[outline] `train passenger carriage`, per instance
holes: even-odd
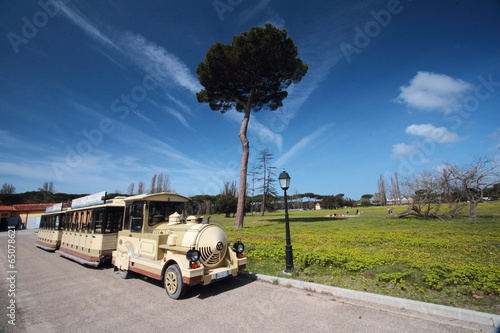
[[[217,225],[204,222],[194,216],[187,216],[188,212],[187,205],[191,199],[174,193],[158,193],[133,196],[124,199],[126,206],[123,230],[118,233],[118,240],[117,249],[112,254],[112,262],[122,278],[126,278],[131,271],[162,281],[169,297],[176,299],[182,296],[189,286],[200,284],[204,285],[228,277],[235,276],[246,267],[246,259],[242,254],[244,247],[239,240],[231,247],[222,228]]]
[[[61,203],[46,208],[46,212],[42,215],[40,220],[40,224],[37,237],[36,246],[45,250],[50,251],[56,251],[60,246],[63,229],[63,221],[65,217],[65,212],[63,211],[63,207],[62,203]]]
[[[117,234],[122,225],[124,208],[125,204],[122,197],[118,197],[108,200],[104,200],[105,192],[101,192],[90,199],[86,197],[73,200],[71,209],[66,212],[65,221],[62,234],[61,244],[57,253],[67,258],[83,264],[96,267],[105,262],[110,261],[112,253],[116,248],[117,238]]]

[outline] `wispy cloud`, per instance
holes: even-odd
[[[400,87],[401,94],[393,101],[402,104],[406,104],[410,107],[421,110],[430,111],[434,110],[446,113],[450,113],[460,108],[462,99],[467,92],[472,89],[472,85],[460,79],[456,79],[446,75],[429,72],[418,72],[416,76],[412,78],[409,85]]]
[[[9,133],[9,132],[2,130],[0,130],[0,146],[11,147],[16,145],[19,144],[20,141]]]
[[[414,152],[419,150],[419,147],[415,144],[407,145],[409,144],[403,143],[399,143],[401,144],[397,144],[393,145],[392,153],[392,157],[393,159],[397,159],[411,154]]]
[[[189,107],[179,99],[174,97],[168,91],[168,87],[182,87],[192,94],[202,89],[197,79],[190,71],[187,65],[179,58],[175,55],[167,51],[167,49],[147,40],[139,34],[135,34],[130,32],[119,32],[115,31],[111,28],[105,29],[109,32],[107,34],[76,8],[60,3],[62,12],[78,27],[96,41],[106,46],[111,46],[114,50],[118,51],[121,56],[130,60],[137,67],[143,71],[146,75],[150,75],[151,80],[148,83],[160,84],[163,91],[164,96],[177,105],[181,111],[190,116],[193,115]],[[150,96],[148,100],[181,122],[181,124],[187,128],[192,129],[185,117],[179,110],[168,105],[162,106],[154,103]],[[139,111],[132,109],[133,112],[143,120],[147,122],[151,122],[151,120]],[[120,65],[115,59],[104,53],[108,57],[116,63]]]
[[[459,141],[460,137],[455,133],[450,131],[445,127],[440,127],[438,128],[431,124],[423,124],[421,125],[413,125],[409,126],[406,130],[406,134],[423,137],[427,141],[439,143],[453,143]]]
[[[190,130],[194,130],[183,115],[178,111],[170,107],[166,106],[164,108],[165,111],[173,116],[179,120],[183,126]]]
[[[197,79],[190,71],[186,64],[181,61],[177,56],[167,51],[166,48],[159,46],[152,42],[147,41],[144,37],[138,34],[126,33],[119,43],[138,67],[151,74],[156,78],[166,84],[172,81],[194,94],[202,89]]]
[[[494,133],[490,134],[490,138],[496,141],[496,142],[497,143],[488,150],[493,151],[497,153],[498,155],[500,152],[500,128],[498,128]]]
[[[279,157],[274,164],[280,168],[284,166],[299,153],[311,145],[311,142],[323,134],[333,126],[333,124],[329,124],[320,127],[312,133],[308,135],[303,138],[297,143],[288,151]]]
[[[266,23],[271,23],[277,27],[281,29],[285,27],[285,20],[273,9],[269,5],[272,0],[261,0],[255,5],[253,4],[240,15],[239,21],[240,25],[245,25],[251,21],[256,21],[256,17],[260,15],[261,16],[262,26]]]
[[[170,93],[166,92],[165,91],[166,96],[173,102],[184,112],[190,115],[191,117],[193,114],[191,108],[179,99],[171,95]]]
[[[180,86],[185,88],[194,93],[200,90],[201,86],[198,82],[196,77],[193,76],[186,65],[176,56],[168,51],[164,48],[146,40],[143,36],[129,32],[118,32],[106,34],[102,31],[92,22],[76,8],[70,8],[66,5],[61,3],[61,8],[64,14],[78,27],[94,39],[106,45],[111,46],[134,61],[137,66],[147,72],[155,69],[155,78],[162,80],[172,80]]]
[[[248,128],[249,133],[256,136],[261,142],[271,143],[277,147],[281,152],[283,139],[281,135],[273,131],[268,127],[263,124],[256,119],[256,117],[251,115],[249,123]],[[244,115],[233,109],[225,113],[232,121],[238,124],[241,124]]]
[[[114,42],[103,33],[101,32],[99,28],[86,17],[76,8],[70,8],[63,2],[59,0],[57,2],[60,8],[65,15],[77,26],[94,39],[98,40],[98,41],[111,46],[116,49],[118,49]]]

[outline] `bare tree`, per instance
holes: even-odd
[[[145,185],[143,181],[141,181],[138,183],[137,194],[143,194],[145,191]]]
[[[500,172],[498,163],[494,159],[486,157],[476,157],[471,164],[460,166],[449,166],[450,176],[458,182],[461,190],[466,198],[470,203],[470,218],[477,218],[476,210],[477,204],[484,198],[484,192],[487,188],[492,186],[500,181]]]
[[[161,174],[162,176],[162,183],[161,181],[162,187],[162,192],[170,192],[175,193],[175,190],[171,188],[171,186],[170,181],[168,176]]]
[[[4,183],[0,189],[0,194],[14,194],[16,189],[12,184]]]
[[[130,184],[127,191],[129,195],[133,195],[134,193],[134,189],[135,185],[133,182],[131,183]]]
[[[395,194],[397,199],[398,205],[401,205],[401,201],[402,201],[400,188],[399,184],[398,175],[396,171],[395,174]]]
[[[38,189],[40,193],[41,197],[40,201],[43,202],[49,202],[52,196],[55,192],[55,189],[53,181],[49,181],[51,182],[45,182],[42,187],[39,187]]]
[[[483,199],[485,190],[492,186],[500,181],[499,165],[495,160],[485,157],[476,157],[471,164],[463,165],[453,165],[447,164],[438,171],[426,171],[402,182],[402,186],[404,190],[404,196],[409,199],[410,203],[406,211],[394,215],[394,217],[400,217],[410,215],[435,218],[448,217],[454,217],[461,213],[464,207],[469,203],[470,209],[469,215],[471,219],[476,218],[476,208],[478,203]],[[447,205],[447,210],[441,211],[442,205]]]
[[[44,192],[50,194],[54,194],[55,192],[54,182],[52,181],[48,182],[45,182],[42,187],[40,187],[37,189],[41,192]]]
[[[404,179],[402,183],[403,195],[409,202],[408,208],[403,212],[394,215],[394,217],[401,217],[411,215],[429,218],[438,218],[438,213],[441,207],[441,201],[439,200],[440,192],[440,183],[441,183],[437,174],[429,171],[425,171],[410,178]],[[392,186],[393,190],[395,190],[395,186]]]
[[[379,204],[384,206],[387,204],[386,189],[385,185],[385,181],[381,173],[379,180],[378,181],[378,196]]]
[[[154,174],[153,178],[152,176],[150,191],[151,194],[156,193],[156,182],[157,174]]]
[[[199,209],[200,213],[198,214],[205,215],[210,215],[212,214],[212,210],[213,204],[211,200],[204,200],[201,204],[200,202]]]
[[[269,153],[269,151],[267,148],[260,152],[260,156],[258,159],[261,164],[257,168],[258,170],[262,170],[262,177],[256,180],[262,181],[262,186],[257,189],[262,190],[263,198],[261,208],[261,215],[263,216],[267,208],[269,208],[269,200],[271,196],[276,196],[277,192],[273,185],[275,181],[275,175],[274,171],[277,167],[270,166],[270,163],[273,158],[273,154]]]
[[[300,194],[297,188],[294,188],[291,203],[292,205],[292,209],[298,210],[298,209],[302,208],[302,198],[303,198]]]

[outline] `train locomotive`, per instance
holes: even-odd
[[[176,299],[182,297],[191,285],[205,285],[234,276],[246,268],[246,259],[243,255],[244,246],[240,239],[233,243],[229,243],[222,227],[216,224],[192,215],[188,215],[190,199],[179,194],[165,193],[144,194],[105,200],[100,193],[98,205],[94,202],[91,206],[74,208],[59,213],[64,227],[59,254],[83,264],[96,267],[104,263],[106,258],[110,258],[111,262],[121,278],[129,278],[132,272],[162,281],[169,298]],[[102,238],[113,239],[113,245],[108,241],[97,241]],[[71,237],[72,233],[80,237]]]

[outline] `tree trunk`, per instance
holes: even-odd
[[[470,218],[475,218],[477,217],[476,212],[476,208],[478,201],[471,199],[470,202]]]
[[[239,135],[243,150],[242,154],[240,172],[240,178],[238,196],[238,200],[236,217],[235,221],[234,228],[243,228],[244,212],[245,204],[246,182],[247,171],[249,155],[249,142],[246,135],[250,116],[250,107],[245,112],[245,113],[240,130]]]
[[[262,205],[261,216],[264,216],[266,207],[266,192],[267,194],[266,187],[266,162],[264,158],[263,165],[263,198]]]

